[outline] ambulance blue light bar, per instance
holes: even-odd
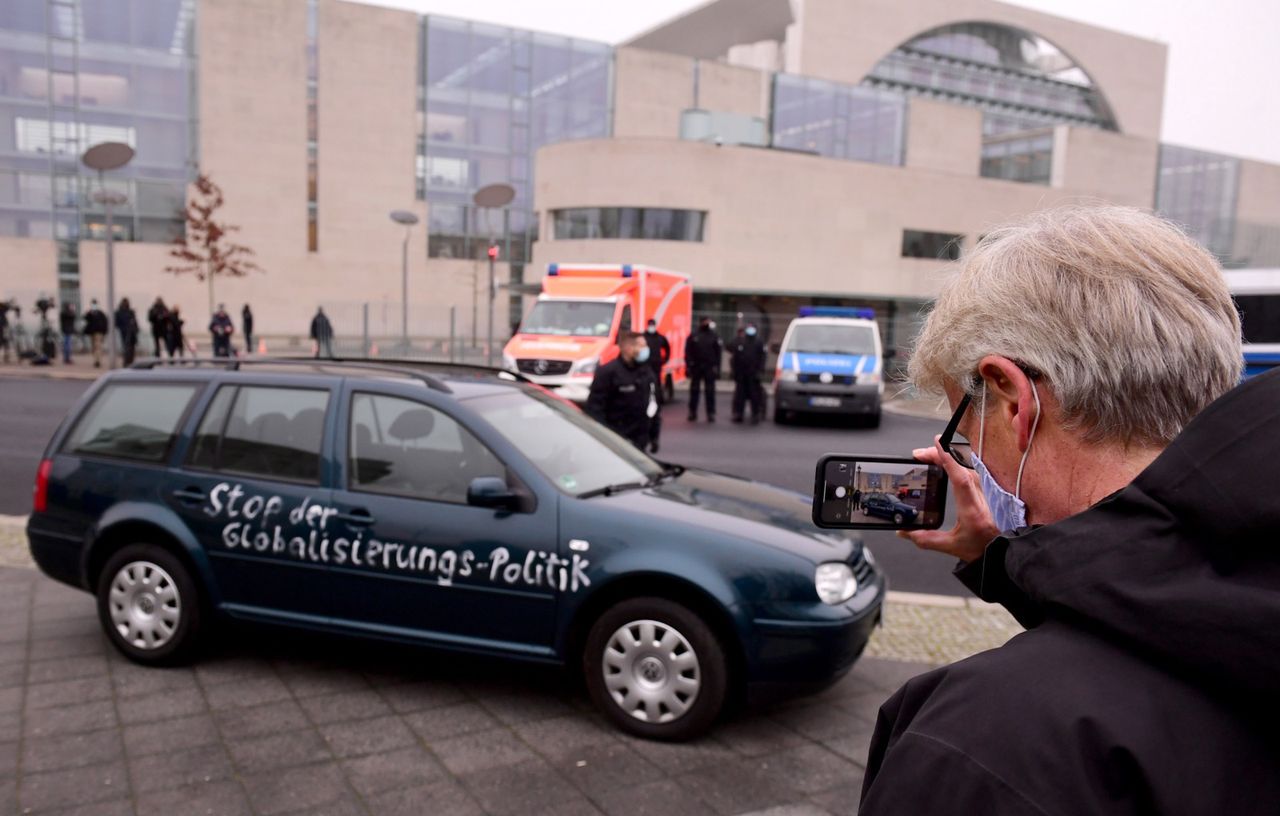
[[[547,272],[548,276],[558,276],[559,272],[558,268],[558,264],[554,263],[549,264]]]
[[[633,276],[633,269],[631,265],[627,264],[622,266],[621,275],[625,278],[629,278]]]
[[[844,318],[875,319],[874,310],[866,307],[844,307],[822,306],[804,306],[799,309],[799,317],[823,317]]]

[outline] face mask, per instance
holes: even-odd
[[[647,362],[650,356],[650,350],[647,346],[643,346],[638,352],[635,358],[636,362],[643,363]]]
[[[999,484],[981,460],[985,421],[985,404],[986,388],[984,380],[980,412],[979,450],[974,455],[974,466],[979,476],[981,488],[997,528],[1003,532],[1016,530],[1026,526],[1026,505],[1020,498],[1020,488],[1023,472],[1039,420],[1040,412],[1040,403],[1035,383],[1031,381],[1036,407],[1036,416],[1033,422],[1027,448],[1021,459],[1016,480],[1014,493],[1010,493]]]
[[[716,323],[713,321],[708,324],[708,328],[712,330],[716,329]]]
[[[754,337],[758,331],[753,327],[749,327],[745,329],[745,334],[749,337]]]
[[[651,325],[646,328],[646,333],[651,334],[656,334],[656,328]]]

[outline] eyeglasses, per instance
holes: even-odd
[[[962,399],[940,438],[940,445],[957,463],[968,469],[975,469],[972,447],[971,443],[962,436],[957,437],[957,429],[967,410],[972,400],[971,396],[966,393]]]

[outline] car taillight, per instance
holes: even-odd
[[[49,478],[52,467],[52,461],[44,458],[39,465],[33,490],[33,512],[45,512],[47,508],[47,499]]]

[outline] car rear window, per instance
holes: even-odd
[[[120,383],[106,386],[80,418],[63,448],[64,452],[154,462],[164,461],[176,434],[178,426],[200,385],[172,383]]]

